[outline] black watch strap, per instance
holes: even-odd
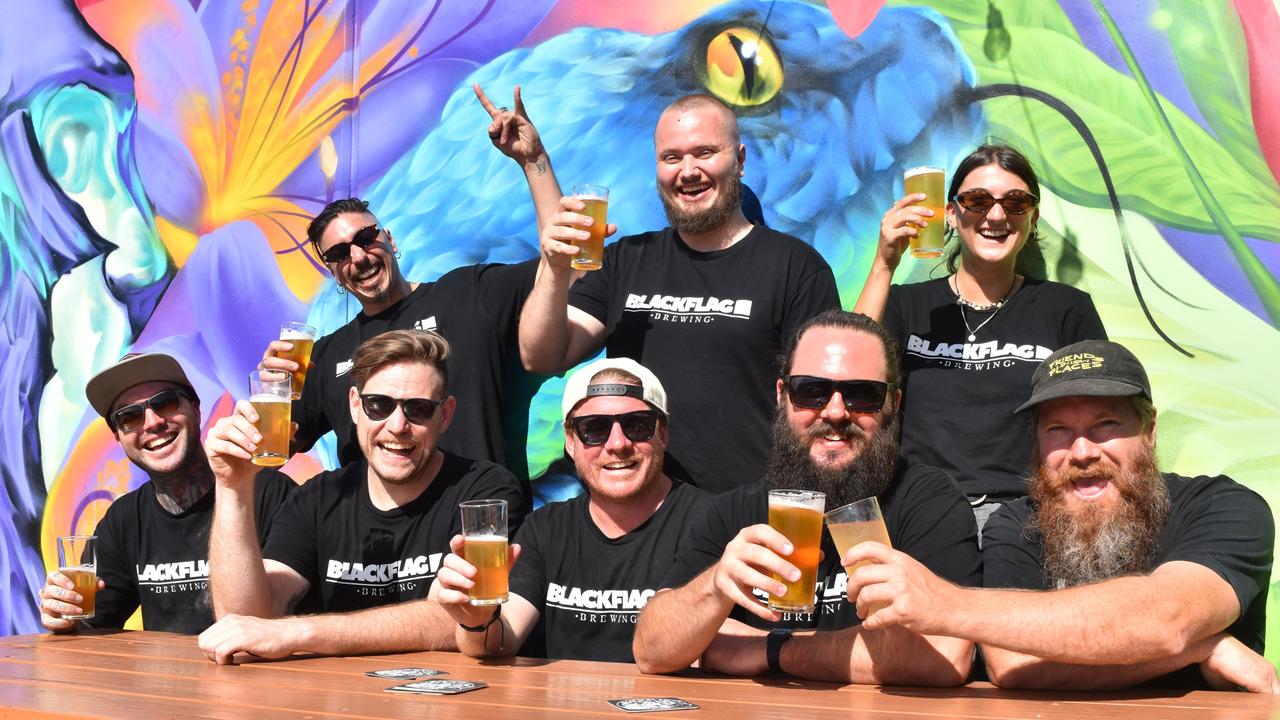
[[[467,632],[474,633],[479,633],[486,632],[491,625],[499,620],[501,614],[502,604],[495,605],[494,612],[490,619],[483,624],[475,626],[470,626],[459,623],[460,628]]]
[[[770,630],[767,637],[766,646],[767,663],[770,670],[776,672],[781,672],[780,661],[780,654],[782,646],[792,637],[792,630],[788,628],[775,628]]]

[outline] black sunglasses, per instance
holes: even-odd
[[[343,242],[335,244],[327,250],[319,253],[324,263],[337,264],[349,259],[352,245],[359,247],[363,250],[367,250],[377,242],[382,230],[378,225],[374,224],[362,228],[355,232],[349,242]]]
[[[605,444],[608,440],[615,422],[619,425],[625,437],[632,442],[648,441],[654,437],[660,417],[657,410],[650,409],[616,415],[596,414],[575,417],[568,423],[584,446],[597,446]]]
[[[384,420],[391,416],[397,407],[401,408],[405,418],[409,422],[416,425],[426,425],[432,418],[437,408],[443,401],[421,398],[411,398],[401,399],[378,394],[360,394],[361,402],[364,413],[369,419],[376,422]]]
[[[788,395],[793,406],[797,408],[819,410],[827,406],[833,394],[838,391],[848,412],[873,413],[882,409],[886,396],[893,388],[895,384],[869,380],[852,380],[838,381],[826,378],[802,375],[792,375],[785,378]]]
[[[980,189],[974,189],[957,194],[953,199],[962,208],[968,211],[985,215],[997,203],[1001,205],[1007,215],[1015,216],[1022,215],[1036,207],[1039,199],[1033,194],[1019,190],[1012,190],[999,199],[993,197],[988,191]]]
[[[193,399],[192,395],[183,389],[171,388],[159,392],[142,402],[128,405],[120,408],[110,414],[113,425],[118,429],[124,432],[131,432],[142,426],[147,408],[149,408],[161,418],[167,418],[178,412],[183,398]]]

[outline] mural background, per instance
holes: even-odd
[[[227,411],[282,320],[306,318],[328,333],[356,312],[303,242],[308,218],[333,197],[361,194],[398,239],[409,279],[424,282],[466,262],[526,260],[537,253],[532,209],[519,170],[490,147],[470,83],[479,82],[503,105],[518,83],[563,185],[595,181],[612,187],[611,217],[625,234],[665,225],[654,187],[651,131],[661,107],[684,93],[710,90],[738,107],[748,155],[745,181],[759,198],[768,224],[812,242],[832,264],[847,306],[856,298],[874,250],[879,216],[901,192],[901,169],[922,163],[949,166],[989,136],[1027,151],[1041,173],[1044,275],[1092,292],[1111,337],[1132,347],[1149,367],[1159,410],[1162,465],[1173,472],[1230,474],[1279,506],[1280,383],[1274,381],[1280,322],[1280,80],[1264,71],[1280,65],[1280,11],[1272,0],[1075,0],[763,1],[663,0],[635,4],[569,0],[0,0],[0,191],[0,570],[5,578],[0,633],[39,631],[34,600],[58,534],[91,530],[112,499],[142,483],[82,395],[86,379],[127,351],[162,350],[180,358],[203,400],[206,427]],[[562,451],[556,419],[561,379],[551,379],[529,409],[528,471],[537,478]],[[299,480],[332,463],[332,445],[323,445],[285,468]],[[571,495],[576,486],[550,474],[534,483],[542,500]],[[900,281],[941,273],[934,261],[907,261]],[[1272,606],[1270,658],[1280,657]]]

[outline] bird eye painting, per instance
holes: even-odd
[[[903,169],[923,164],[949,168],[987,139],[1013,144],[1029,157],[1041,178],[1039,273],[1090,292],[1111,338],[1133,349],[1150,373],[1158,416],[1160,467],[1186,475],[1227,474],[1280,507],[1280,75],[1280,12],[1274,2],[1246,0],[660,0],[630,3],[575,0],[0,0],[0,479],[0,563],[4,576],[0,634],[40,631],[36,602],[59,535],[91,531],[111,501],[145,481],[84,396],[87,379],[128,352],[165,351],[180,360],[200,397],[204,430],[230,412],[283,320],[305,320],[326,335],[358,313],[307,241],[306,224],[330,200],[358,194],[395,238],[406,279],[426,283],[463,264],[528,261],[539,256],[534,208],[520,167],[494,148],[486,132],[490,119],[471,88],[478,83],[498,105],[512,106],[516,85],[564,190],[584,181],[610,187],[610,218],[622,236],[667,225],[655,182],[654,124],[665,105],[689,93],[710,93],[734,108],[746,149],[744,184],[764,223],[815,246],[833,268],[844,306],[852,309],[876,252],[881,215],[903,192]],[[527,434],[524,456],[513,462],[531,481],[538,504],[580,491],[563,469],[562,376],[506,411]],[[284,468],[299,481],[334,465],[337,446],[329,436]],[[895,283],[945,275],[937,259],[904,259]]]

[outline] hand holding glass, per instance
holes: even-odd
[[[290,343],[292,347],[289,351],[280,353],[279,357],[294,362],[298,365],[298,369],[292,372],[292,387],[291,398],[295,400],[300,398],[310,364],[310,358],[313,346],[317,336],[317,330],[312,326],[299,322],[284,322],[280,334],[280,340]]]
[[[778,490],[769,490],[768,499],[769,526],[786,537],[793,547],[793,553],[785,558],[802,573],[795,583],[773,574],[774,579],[786,585],[787,589],[782,597],[770,596],[768,605],[771,610],[795,613],[814,611],[817,569],[821,553],[822,512],[825,504],[825,495],[819,492],[802,490]]]
[[[95,617],[95,602],[97,585],[96,564],[96,536],[58,536],[57,541],[59,571],[74,583],[74,591],[81,595],[82,599],[78,604],[83,613],[76,615],[62,615],[67,619],[89,619]]]
[[[922,193],[928,197],[921,203],[916,203],[935,212],[924,228],[918,228],[919,235],[910,239],[911,253],[916,258],[932,258],[941,256],[944,243],[945,175],[943,168],[922,166],[909,169],[904,174],[905,194]]]
[[[877,498],[873,496],[843,506],[826,513],[825,517],[828,529],[835,544],[842,557],[853,547],[863,542],[871,541],[892,547]],[[850,573],[856,568],[873,563],[869,560],[860,562],[847,569]],[[869,612],[874,612],[884,605],[870,607]]]
[[[575,242],[579,249],[578,254],[571,260],[571,268],[579,270],[599,270],[602,266],[604,239],[607,222],[607,210],[609,195],[609,188],[599,185],[575,185],[573,189],[575,198],[583,202],[585,206],[581,213],[592,218],[593,224],[588,228],[590,239]]]
[[[292,381],[290,373],[277,370],[261,369],[250,373],[250,401],[259,417],[255,426],[262,438],[252,457],[252,462],[258,466],[277,467],[286,463],[289,456],[289,444],[291,433],[291,393]]]

